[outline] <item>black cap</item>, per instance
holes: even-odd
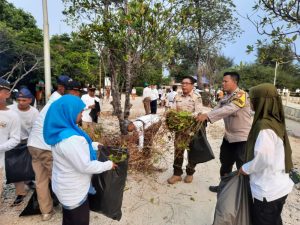
[[[89,91],[90,90],[96,90],[96,89],[95,85],[91,84],[88,86]]]
[[[66,90],[72,90],[81,91],[82,87],[80,83],[74,80],[69,80],[71,81],[67,82],[65,88],[66,86]]]
[[[10,90],[10,83],[4,79],[2,78],[0,78],[0,89],[5,89]]]
[[[64,85],[62,86],[67,86],[68,82],[72,81],[72,80],[69,76],[65,75],[60,75],[57,79],[57,84]]]

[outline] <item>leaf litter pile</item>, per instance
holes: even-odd
[[[156,150],[152,147],[154,137],[158,131],[161,126],[161,121],[150,126],[144,133],[144,147],[142,151],[138,151],[138,136],[137,132],[132,132],[132,134],[124,135],[105,134],[100,126],[93,129],[89,128],[84,130],[91,138],[92,140],[100,143],[105,146],[110,146],[116,149],[120,148],[128,150],[129,156],[129,170],[137,171],[142,172],[148,172],[160,170],[154,166],[155,160],[161,153]],[[127,155],[121,154],[110,154],[109,159],[114,162],[118,163],[127,159]]]

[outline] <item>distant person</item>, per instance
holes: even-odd
[[[4,79],[0,78],[0,158],[1,162],[0,163],[0,196],[2,195],[4,179],[5,161],[5,152],[11,150],[17,146],[20,142],[21,122],[18,114],[13,110],[8,108],[6,102],[10,95],[10,84]],[[0,203],[1,206],[1,200]]]
[[[106,101],[108,101],[108,103],[110,98],[111,92],[110,87],[106,87],[106,95],[105,93],[106,97]]]
[[[253,225],[282,225],[281,213],[288,195],[292,190],[294,185],[292,181],[289,177],[289,172],[293,166],[291,157],[292,153],[291,147],[288,138],[285,122],[284,112],[281,99],[274,85],[265,83],[254,87],[250,89],[250,98],[252,108],[255,112],[253,123],[248,138],[246,145],[246,162],[239,170],[240,174],[246,175],[250,175],[250,183],[253,200],[252,219]]]
[[[171,108],[174,103],[175,96],[177,95],[177,86],[175,85],[172,86],[172,91],[168,93],[166,97],[167,99],[167,108]]]
[[[99,98],[95,96],[95,92],[96,88],[94,85],[89,85],[88,89],[88,93],[82,96],[81,98],[85,105],[86,105],[82,114],[82,127],[85,129],[89,128],[94,129],[95,125],[98,121],[98,117],[100,114],[100,100]]]
[[[17,104],[15,104],[8,106],[10,109],[14,111],[19,115],[20,119],[21,130],[20,135],[20,145],[24,145],[27,146],[27,140],[31,131],[33,125],[39,114],[39,111],[34,107],[30,105],[32,101],[33,96],[29,89],[25,88],[23,88],[18,91],[16,98],[17,98]],[[27,193],[25,184],[25,180],[20,182],[14,183],[16,190],[16,196],[17,196],[12,206],[14,206],[18,205],[23,202],[24,199]],[[32,187],[35,185],[31,182],[29,182],[30,186]]]
[[[223,99],[219,101],[217,106],[210,112],[202,114],[197,117],[197,121],[206,121],[213,123],[223,118],[225,125],[225,134],[220,149],[220,163],[221,161],[220,176],[222,177],[232,172],[233,165],[236,164],[237,170],[241,167],[245,161],[245,148],[247,139],[251,126],[252,122],[250,110],[250,105],[247,93],[239,88],[238,86],[240,79],[240,75],[236,72],[225,72],[223,76],[223,81],[222,83],[223,89],[226,93]],[[219,186],[210,186],[209,191],[216,192],[220,191]]]
[[[157,112],[157,102],[159,98],[158,89],[157,91],[156,85],[151,85],[151,99],[150,106],[151,114],[156,114]]]
[[[137,88],[133,87],[131,93],[132,100],[135,100],[136,94],[136,89]]]
[[[150,87],[148,83],[145,83],[143,91],[143,102],[146,115],[150,114],[151,112],[151,110],[150,105],[152,92]]]
[[[89,215],[90,211],[88,199],[88,194],[91,184],[91,178],[93,174],[98,174],[117,167],[112,161],[101,162],[97,160],[97,155],[94,148],[98,148],[98,143],[94,146],[89,136],[77,126],[81,119],[83,110],[85,105],[80,98],[70,95],[65,95],[53,103],[49,109],[45,119],[44,132],[44,136],[46,143],[52,146],[53,158],[53,171],[52,184],[53,190],[62,205],[63,220],[62,225],[89,225]]]

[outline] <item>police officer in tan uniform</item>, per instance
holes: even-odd
[[[206,120],[212,123],[221,119],[224,119],[225,127],[225,133],[222,144],[220,150],[220,163],[221,161],[220,175],[221,177],[231,172],[235,162],[238,169],[242,166],[244,162],[245,152],[245,146],[248,135],[251,128],[252,121],[250,113],[250,104],[248,98],[248,94],[244,91],[239,88],[238,85],[240,78],[239,74],[236,72],[225,72],[223,78],[223,89],[226,93],[223,99],[219,101],[218,105],[211,111],[207,113],[199,115],[197,118],[198,121],[204,121]],[[209,189],[213,192],[218,192],[220,187],[216,186],[210,186]]]
[[[184,78],[181,83],[182,85],[182,94],[177,94],[174,99],[174,103],[172,104],[171,109],[174,109],[178,111],[187,111],[192,113],[196,116],[201,112],[202,108],[202,103],[200,95],[193,92],[194,82],[195,84],[195,79],[189,76]],[[183,159],[185,149],[179,146],[179,141],[185,139],[185,135],[189,135],[182,133],[175,133],[174,148],[175,146],[174,161],[173,165],[174,171],[173,176],[166,181],[170,184],[174,184],[177,182],[182,180],[181,176],[183,173],[182,166],[184,158]],[[193,173],[195,172],[195,168],[196,164],[190,161],[186,167],[186,171],[187,175],[184,180],[185,183],[191,183],[193,179]]]

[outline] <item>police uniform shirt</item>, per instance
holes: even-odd
[[[247,93],[241,89],[237,88],[233,93],[224,97],[213,110],[207,113],[209,121],[212,123],[221,119],[224,119],[225,127],[225,139],[230,143],[246,141],[251,128],[252,120],[250,112],[250,105]]]
[[[186,95],[182,94],[177,94],[174,99],[174,104],[172,104],[171,109],[176,109],[176,111],[185,111],[193,113],[193,115],[197,115],[202,112],[202,103],[201,96],[191,91],[190,93]]]

